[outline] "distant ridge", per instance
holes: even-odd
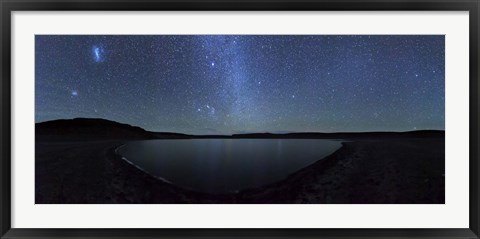
[[[140,127],[99,118],[75,118],[73,119],[62,119],[36,123],[35,128],[36,138],[44,140],[55,139],[75,140],[110,139],[178,139],[201,138],[293,138],[330,139],[353,138],[380,138],[403,137],[416,137],[420,138],[429,137],[445,137],[445,131],[439,130],[423,130],[403,132],[354,132],[322,133],[310,132],[277,134],[271,133],[255,133],[224,135],[192,135],[168,132],[153,132],[147,131]]]
[[[445,131],[439,130],[417,130],[419,131],[395,132],[350,132],[328,133],[320,133],[310,132],[277,134],[267,133],[235,134],[231,136],[234,138],[367,138],[380,137],[378,138],[387,137],[445,137]]]

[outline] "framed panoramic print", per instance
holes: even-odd
[[[327,1],[162,1],[4,1],[2,6],[1,155],[1,238],[64,238],[183,238],[416,237],[478,238],[478,1]]]

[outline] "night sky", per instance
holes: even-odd
[[[83,117],[108,119],[141,127],[151,131],[163,131],[196,134],[226,134],[256,132],[304,132],[405,131],[427,129],[444,129],[445,115],[445,36],[427,36],[421,35],[401,36],[295,35],[156,35],[135,36],[123,35],[80,35],[62,36],[36,35],[35,43],[35,122],[41,122],[56,119]]]

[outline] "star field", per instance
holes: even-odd
[[[444,129],[445,115],[445,36],[409,35],[399,36],[381,35],[295,35],[141,35],[68,35],[64,36],[46,35],[36,35],[35,43],[35,121],[40,122],[56,119],[83,117],[108,119],[141,127],[151,131],[164,131],[194,134],[227,134],[253,132],[325,132],[404,131],[427,129]]]

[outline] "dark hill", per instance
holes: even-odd
[[[171,138],[188,138],[187,135],[172,133],[156,133],[147,131],[139,127],[107,120],[103,119],[81,118],[77,118],[73,119],[65,119],[49,121],[40,123],[36,123],[35,128],[36,139],[49,140],[61,139],[70,140],[103,139],[148,139]]]

